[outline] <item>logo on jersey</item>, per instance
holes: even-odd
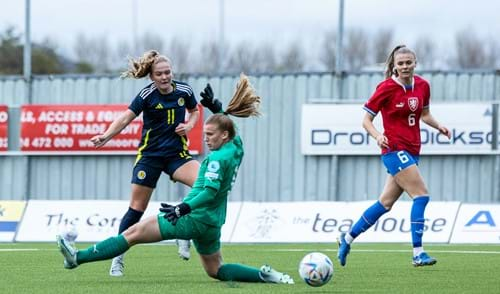
[[[156,107],[154,108],[157,109],[163,109],[164,108],[162,104],[158,103]]]
[[[180,106],[184,106],[185,102],[184,97],[183,99],[182,97],[178,99],[178,105]]]
[[[412,98],[408,98],[408,104],[411,111],[414,112],[417,110],[418,106],[418,98],[416,97],[410,97]]]
[[[219,176],[218,171],[220,168],[220,163],[217,161],[210,161],[207,166],[207,171],[205,174],[205,178],[206,178],[212,181],[213,180],[217,179]]]
[[[146,172],[143,170],[141,170],[137,172],[137,178],[141,180],[144,180],[146,176]]]
[[[403,108],[404,106],[404,102],[401,102],[397,104],[394,106],[397,108]]]

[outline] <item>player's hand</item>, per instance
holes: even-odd
[[[447,127],[439,125],[441,126],[438,126],[438,129],[440,133],[444,135],[449,139],[451,139],[451,133]]]
[[[187,136],[188,132],[193,128],[191,125],[183,123],[180,123],[175,129],[175,133],[179,135],[180,136]]]
[[[222,110],[222,104],[219,100],[214,98],[214,94],[210,84],[208,82],[207,85],[204,90],[199,95],[203,98],[199,101],[203,106],[207,108],[213,113],[220,113]]]
[[[387,137],[381,134],[382,135],[377,136],[376,141],[377,139],[377,145],[381,148],[389,148],[388,141]]]
[[[165,213],[163,217],[166,219],[175,226],[179,218],[191,212],[191,209],[189,205],[185,203],[179,203],[181,204],[175,206],[165,203],[161,203],[161,207],[162,206],[159,210],[164,213]]]
[[[109,140],[107,137],[102,134],[98,135],[97,135],[91,138],[90,140],[94,145],[95,148],[99,148],[105,145]]]

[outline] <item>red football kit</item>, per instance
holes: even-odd
[[[384,135],[387,136],[389,148],[382,148],[382,154],[395,151],[405,150],[413,155],[419,155],[421,146],[420,129],[420,119],[423,108],[429,108],[430,96],[430,87],[428,82],[415,74],[411,85],[406,87],[394,76],[385,80],[378,85],[374,93],[366,103],[363,108],[375,117],[380,110],[383,119]]]

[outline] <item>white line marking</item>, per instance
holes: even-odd
[[[469,250],[427,250],[427,252],[439,253],[462,254],[500,254],[500,251],[491,251]],[[393,249],[395,250],[387,249],[353,249],[350,251],[358,252],[377,253],[375,252],[400,253],[411,253],[411,250],[403,250]],[[23,251],[27,252],[32,251],[56,251],[59,249],[50,249],[28,248],[0,248],[0,252],[18,252]],[[314,251],[314,249],[296,248],[291,249],[269,249],[263,251],[274,252],[309,252]],[[333,252],[337,252],[337,249],[321,249],[317,251]],[[258,250],[261,251],[261,249]]]
[[[462,250],[426,250],[427,252],[440,253],[464,254],[500,254],[500,251],[480,251],[476,250],[472,251]],[[364,252],[373,253],[378,252],[399,253],[407,253],[412,251],[410,250],[401,250],[379,249],[353,249],[350,251],[359,252]],[[304,252],[315,251],[311,249],[271,249],[266,251],[285,252]],[[336,249],[322,249],[318,251],[337,252],[338,250]]]
[[[5,252],[22,251],[39,251],[42,249],[32,248],[2,248],[1,247],[0,252]]]

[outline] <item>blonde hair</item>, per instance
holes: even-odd
[[[229,135],[229,139],[233,139],[236,134],[235,124],[228,115],[246,118],[252,116],[256,117],[261,115],[259,108],[261,99],[255,92],[247,76],[241,73],[240,79],[237,85],[236,90],[225,112],[211,115],[205,122],[205,124],[215,124],[220,131],[228,131]]]
[[[242,73],[240,76],[240,79],[237,85],[236,90],[226,109],[225,113],[228,114],[239,117],[260,116],[261,114],[259,109],[261,98],[256,94],[254,89],[246,75]]]
[[[139,79],[144,77],[150,74],[152,70],[152,66],[160,62],[166,62],[171,65],[171,62],[169,58],[165,56],[160,54],[157,50],[150,50],[145,52],[142,56],[136,59],[129,57],[129,65],[127,70],[121,74],[121,78],[132,78]]]
[[[396,77],[398,76],[397,72],[394,72],[394,64],[395,56],[398,54],[411,53],[415,58],[416,61],[416,53],[404,45],[397,45],[392,51],[388,57],[386,61],[386,65],[385,76],[386,79],[392,76],[393,73]]]

